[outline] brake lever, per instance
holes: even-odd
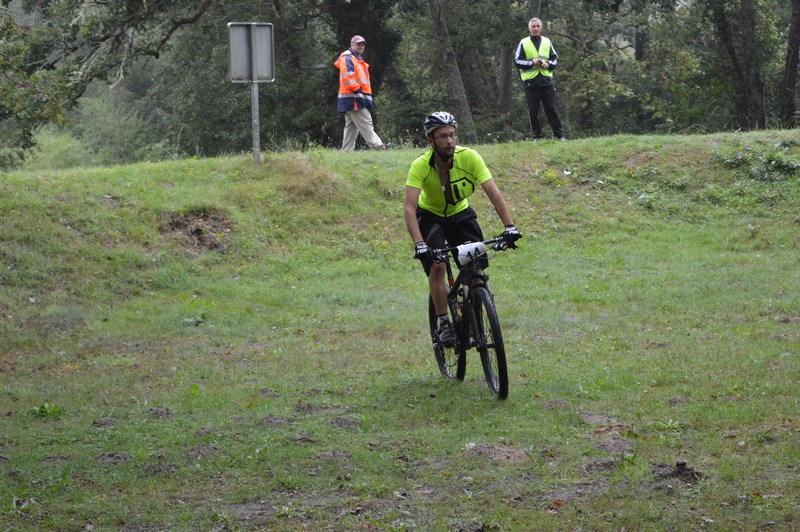
[[[491,247],[496,251],[502,251],[508,249],[508,244],[504,241],[506,240],[501,240]]]

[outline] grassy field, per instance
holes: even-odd
[[[258,166],[247,156],[116,167],[0,173],[0,521],[2,529],[121,530],[205,529],[336,530],[758,530],[800,530],[800,257],[800,137],[795,130],[706,136],[622,136],[572,141],[479,146],[525,235],[519,250],[495,256],[489,269],[509,355],[510,393],[506,402],[492,399],[473,352],[463,384],[440,378],[426,331],[426,283],[401,219],[407,167],[419,149],[344,154],[330,150],[263,154]],[[487,236],[503,229],[483,195],[473,199]]]

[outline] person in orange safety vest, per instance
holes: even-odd
[[[384,144],[374,130],[371,112],[374,109],[369,71],[369,66],[362,57],[366,46],[366,40],[361,35],[356,35],[351,38],[350,48],[342,53],[334,63],[339,70],[338,112],[345,114],[345,125],[341,150],[349,153],[355,149],[357,137],[360,133],[367,144],[373,149],[388,149],[390,145]]]

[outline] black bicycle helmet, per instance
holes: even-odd
[[[424,119],[424,128],[426,136],[430,136],[432,132],[441,127],[446,126],[452,126],[457,127],[457,122],[454,116],[447,112],[439,111],[433,113]]]

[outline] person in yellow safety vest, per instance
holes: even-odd
[[[542,21],[537,18],[531,18],[528,24],[530,36],[521,40],[518,45],[515,57],[515,66],[519,68],[529,113],[530,125],[535,142],[542,140],[542,131],[539,119],[539,108],[541,102],[556,139],[563,141],[567,140],[564,136],[559,116],[553,72],[558,62],[558,56],[550,40],[542,35]]]
[[[361,35],[356,35],[351,38],[350,48],[342,53],[334,63],[335,67],[339,69],[338,111],[345,114],[345,125],[341,150],[348,153],[355,149],[358,134],[360,134],[371,148],[380,149],[387,149],[391,145],[384,144],[374,130],[371,112],[374,108],[369,71],[369,66],[362,57],[366,46],[366,40]]]

